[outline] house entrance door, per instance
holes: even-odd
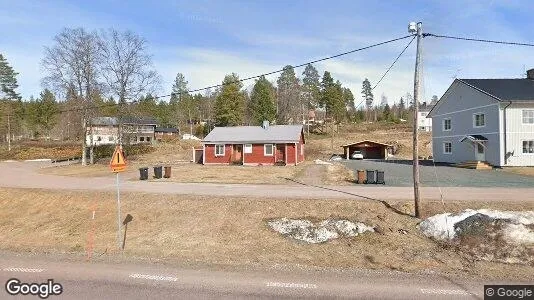
[[[478,161],[486,161],[485,152],[485,146],[481,143],[475,143],[475,159]]]

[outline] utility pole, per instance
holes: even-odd
[[[410,23],[409,28],[409,33],[415,33],[417,38],[417,44],[416,57],[414,81],[413,116],[413,171],[414,193],[415,215],[418,219],[421,217],[420,202],[420,196],[419,185],[420,181],[419,176],[419,168],[418,141],[418,118],[419,92],[419,87],[421,55],[422,22],[418,22],[417,24],[413,23]]]

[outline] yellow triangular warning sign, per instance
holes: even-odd
[[[122,172],[124,171],[126,167],[126,163],[122,149],[121,145],[117,145],[113,154],[112,158],[110,162],[110,166],[112,170],[112,172]]]

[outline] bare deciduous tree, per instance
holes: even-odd
[[[124,104],[129,99],[137,99],[143,94],[154,92],[159,85],[160,80],[159,76],[153,67],[151,56],[147,54],[147,45],[146,40],[130,31],[120,32],[114,29],[110,29],[101,32],[99,42],[99,50],[102,75],[105,82],[106,91],[113,95],[117,96],[119,104]],[[121,120],[123,113],[121,105],[119,108],[119,142],[122,143],[122,131]]]
[[[83,104],[82,123],[82,165],[86,165],[86,139],[87,133],[86,122],[89,117],[87,107],[92,101],[91,96],[96,88],[98,88],[98,42],[99,38],[96,32],[88,32],[82,28],[67,28],[54,37],[54,45],[51,47],[45,47],[45,53],[41,63],[47,75],[43,80],[43,86],[51,89],[60,94],[66,94],[69,89],[74,90],[78,98],[82,100]]]

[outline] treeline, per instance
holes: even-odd
[[[344,86],[327,71],[321,75],[312,64],[307,65],[299,76],[290,64],[272,81],[263,76],[256,79],[254,83],[246,88],[236,73],[226,75],[218,88],[193,94],[189,93],[188,82],[183,74],[178,73],[172,87],[172,96],[165,98],[156,97],[160,79],[152,64],[145,39],[130,31],[119,31],[112,29],[91,32],[81,28],[67,28],[54,37],[53,45],[46,46],[41,64],[45,72],[42,82],[44,89],[37,98],[22,99],[17,92],[16,72],[11,68],[4,57],[0,54],[0,132],[4,136],[9,131],[13,137],[50,138],[85,140],[85,129],[92,117],[129,115],[155,117],[160,126],[187,128],[193,127],[195,134],[204,135],[214,126],[259,125],[265,120],[278,124],[302,124],[313,118],[327,122],[373,122],[382,121],[397,122],[402,119],[407,119],[412,100],[410,94],[391,105],[386,96],[382,95],[379,103],[375,102],[371,83],[367,78],[362,82],[361,101],[356,101],[352,90]]]

